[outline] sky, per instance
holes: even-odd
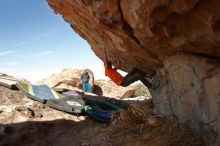
[[[103,63],[94,53],[91,49],[88,43],[84,40],[72,30],[68,23],[65,22],[60,15],[55,14],[52,9],[48,5],[46,0],[0,0],[0,71],[5,73],[24,78],[30,81],[35,82],[60,71],[65,68],[77,68],[81,69],[85,68],[89,68],[93,70],[96,79],[100,79],[105,77]]]

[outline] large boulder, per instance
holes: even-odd
[[[45,84],[52,88],[61,88],[73,90],[74,89],[82,89],[81,74],[82,76],[83,70],[76,69],[72,68],[67,68],[69,69],[65,69],[60,72],[56,74],[54,74],[48,78],[42,80],[37,82],[37,84]],[[89,84],[93,87],[94,83],[94,76],[92,71],[88,69],[86,70],[88,71],[90,78]]]
[[[12,89],[17,89],[16,84],[18,82],[25,82],[29,83],[30,82],[22,78],[12,76],[4,73],[0,73],[0,86],[2,86]]]
[[[116,66],[125,71],[129,71],[134,66],[141,68],[146,71],[150,71],[162,67],[165,60],[178,52],[187,52],[195,54],[220,58],[219,39],[220,41],[220,8],[219,10],[220,1],[216,0],[149,0],[48,0],[49,5],[53,8],[55,12],[61,14],[64,18],[78,34],[88,41],[96,55],[102,60],[106,51],[109,60]]]
[[[124,71],[128,71],[135,67],[139,68],[147,73],[157,71],[161,78],[161,86],[160,90],[150,91],[153,95],[157,111],[166,114],[174,114],[178,118],[180,122],[187,123],[199,132],[204,133],[207,138],[207,143],[214,145],[219,145],[220,141],[220,133],[218,116],[219,112],[218,99],[219,101],[219,94],[220,34],[220,0],[61,0],[48,0],[49,5],[54,9],[55,13],[59,13],[79,35],[88,41],[92,49],[99,58],[104,60],[105,53],[110,61],[118,68]],[[180,53],[184,53],[184,55],[176,55]]]
[[[220,131],[220,79],[220,73],[219,62],[213,59],[213,60],[202,57],[198,57],[193,55],[185,54],[178,54],[166,60],[164,68],[160,70],[161,76],[162,82],[161,80],[162,87],[155,92],[151,92],[155,98],[153,98],[155,110],[158,114],[169,115],[175,115],[181,123],[186,123],[198,132],[203,134],[207,136],[207,143],[215,145],[220,143],[220,136],[218,135]]]
[[[4,73],[1,73],[0,71],[0,79],[2,79],[14,81],[28,82],[30,81],[27,81],[27,80],[23,78],[17,77]]]
[[[96,80],[98,81],[95,81],[95,86],[94,91],[96,94],[105,96],[109,97],[120,98],[126,98],[133,97],[135,92],[135,91],[134,87],[130,86],[126,87],[122,87],[117,85],[111,81],[100,80]]]

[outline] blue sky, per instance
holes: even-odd
[[[96,78],[104,78],[104,70],[102,62],[92,51],[86,41],[79,37],[71,28],[68,23],[65,22],[60,15],[55,14],[47,4],[46,0],[0,0],[0,71],[25,78],[33,82],[49,76],[54,73],[58,72],[65,68],[89,68],[93,70]]]

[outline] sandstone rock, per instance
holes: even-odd
[[[24,106],[19,106],[14,109],[18,111],[24,111],[28,109]]]
[[[83,72],[83,70],[68,68],[70,69],[65,69],[63,70],[59,73],[53,75],[48,78],[37,82],[37,84],[45,84],[52,88],[63,88],[72,90],[77,89],[82,89],[81,76]],[[87,69],[89,73],[90,77],[90,81],[89,82],[92,87],[94,83],[94,76],[91,70]]]
[[[37,112],[34,113],[34,118],[42,118],[43,116],[41,113]]]
[[[28,81],[22,78],[15,77],[4,73],[0,73],[0,86],[2,86],[12,89],[16,89],[18,88],[14,85],[19,81],[20,82],[28,82]]]
[[[7,74],[3,73],[0,72],[0,79],[10,79],[14,81],[17,81],[28,82],[26,79],[12,76]]]
[[[135,92],[135,89],[134,88],[130,86],[126,87],[122,87],[117,85],[111,81],[100,80],[96,80],[98,81],[95,81],[95,85],[94,92],[95,93],[99,95],[107,96],[107,97],[124,98],[128,98],[133,96]]]
[[[142,83],[138,83],[138,84],[134,86],[135,91],[134,95],[136,96],[134,97],[138,97],[141,96],[139,97],[143,96],[149,99],[153,98],[152,97],[150,93],[148,88]]]
[[[121,99],[124,100],[128,100],[135,101],[139,101],[150,100],[148,101],[152,100],[152,99],[146,96],[137,96],[139,97],[126,98]]]
[[[150,98],[147,96],[137,96],[139,97],[125,98],[121,99],[127,103],[133,105],[131,104],[136,104],[151,108],[153,107],[153,103],[152,98]]]
[[[129,71],[134,66],[144,69],[146,71],[157,69],[163,65],[164,60],[178,52],[187,52],[220,58],[219,42],[220,36],[220,8],[219,10],[220,1],[214,0],[205,1],[201,0],[178,0],[174,1],[164,0],[144,0],[140,1],[136,0],[103,0],[99,1],[93,0],[85,0],[81,1],[77,0],[48,0],[49,5],[53,8],[55,12],[61,14],[64,18],[80,36],[87,40],[98,57],[102,59],[105,49],[110,61],[116,66],[125,71]]]
[[[220,70],[218,61],[209,59],[203,57],[199,57],[187,54],[178,54],[168,59],[165,63],[165,67],[161,71],[162,79],[162,87],[159,92],[154,92],[154,103],[156,112],[161,114],[170,115],[174,114],[178,118],[181,123],[186,123],[197,131],[208,135],[207,139],[209,144],[215,145],[220,143],[220,136],[215,137],[220,130],[220,113],[219,115],[220,107],[219,103],[220,101]]]
[[[90,144],[86,142],[84,142],[84,144],[83,142],[81,146],[90,146]]]
[[[55,12],[61,14],[64,18],[79,35],[88,41],[96,55],[103,60],[105,52],[108,58],[116,67],[125,71],[131,70],[134,66],[148,72],[159,70],[162,83],[161,89],[154,91],[150,91],[153,95],[157,111],[166,114],[175,114],[181,122],[187,123],[202,133],[207,130],[207,142],[217,146],[220,142],[220,137],[215,137],[220,133],[218,116],[219,90],[219,68],[220,51],[219,47],[220,37],[220,8],[219,10],[220,1],[216,0],[211,0],[207,1],[203,0],[127,0],[81,0],[48,0],[49,5],[53,8]],[[185,53],[185,55],[175,55],[179,53]]]
[[[4,110],[2,106],[0,106],[0,112],[1,114]]]

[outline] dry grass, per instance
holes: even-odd
[[[114,139],[112,139],[112,143],[119,145],[138,145],[159,146],[201,146],[205,145],[202,137],[196,134],[188,127],[184,125],[179,124],[175,118],[171,117],[159,117],[155,116],[151,109],[138,105],[134,105],[125,110],[114,114],[112,118],[111,124],[109,128],[111,135],[114,135]],[[120,137],[120,139],[117,138]]]
[[[111,124],[112,128],[117,129],[119,129],[118,130],[122,128],[122,129],[134,126],[140,124],[144,123],[148,117],[150,117],[154,116],[153,111],[150,109],[143,106],[137,105],[132,105],[134,106],[130,106],[127,110],[122,110],[124,111],[114,113],[114,115],[112,117]]]

